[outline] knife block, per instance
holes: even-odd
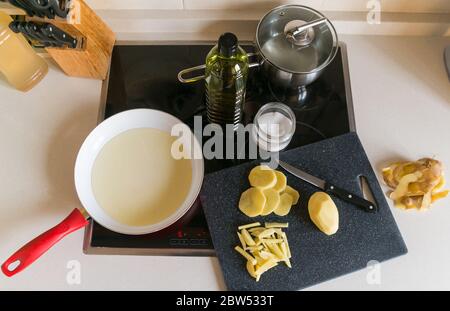
[[[49,47],[45,49],[48,53],[68,76],[90,78],[103,80],[106,79],[109,68],[111,56],[115,40],[115,34],[91,8],[82,0],[71,0],[69,16],[65,19],[58,18],[54,19],[26,18],[30,21],[45,21],[53,24],[72,36],[82,40],[81,46],[77,49]]]

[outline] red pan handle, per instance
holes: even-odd
[[[15,253],[7,260],[3,264],[1,267],[2,272],[7,276],[10,277],[18,273],[23,270],[35,261],[49,249],[60,240],[67,235],[81,228],[85,227],[88,223],[86,219],[78,209],[74,209],[69,216],[56,226],[37,237],[24,246]]]

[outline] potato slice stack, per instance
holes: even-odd
[[[278,263],[283,262],[291,269],[291,261],[290,263],[291,254],[286,234],[286,233],[281,230],[288,227],[288,223],[266,223],[264,227],[258,222],[251,224],[240,226],[237,234],[241,245],[235,247],[235,250],[243,256],[247,261],[246,268],[251,277],[252,277],[259,281],[262,274],[278,265]]]
[[[385,168],[382,171],[383,178],[386,184],[393,190],[388,196],[394,201],[396,207],[403,209],[412,209],[425,210],[429,208],[434,202],[447,196],[450,191],[442,189],[445,184],[445,179],[443,174],[442,163],[434,159],[424,158],[417,161],[411,162],[396,162]]]
[[[246,215],[250,217],[265,216],[274,213],[279,216],[286,216],[290,211],[292,207],[298,203],[299,197],[299,193],[294,189],[287,185],[287,178],[282,172],[274,170],[263,164],[252,169],[249,175],[249,182],[252,187],[242,193],[239,203],[239,209]]]

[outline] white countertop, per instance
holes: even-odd
[[[17,92],[0,79],[0,140],[2,144],[0,155],[0,263],[19,247],[61,220],[75,207],[79,206],[73,183],[73,167],[78,149],[85,137],[96,124],[100,96],[101,82],[67,77],[53,65],[46,79],[33,90],[25,94]],[[358,133],[374,168],[378,170],[385,163],[399,158],[416,159],[425,156],[434,156],[447,164],[446,174],[450,177],[450,84],[443,65],[443,50],[450,42],[450,37],[414,37],[342,36],[341,40],[347,43],[353,97]],[[148,257],[83,255],[82,250],[83,230],[66,237],[31,267],[11,279],[0,273],[0,290],[208,290],[225,289],[217,258],[195,257]],[[450,198],[439,202],[428,212],[405,212],[393,208],[393,212],[409,250],[407,255],[383,263],[380,269],[381,283],[371,285],[366,281],[367,269],[312,287],[316,290],[450,290]],[[73,260],[79,261],[81,270],[81,284],[70,286],[66,280],[69,270],[66,265]]]

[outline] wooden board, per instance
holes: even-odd
[[[82,0],[75,0],[73,4],[68,21],[60,19],[50,20],[44,20],[52,23],[74,37],[83,37],[86,39],[81,50],[73,50],[65,48],[47,48],[46,50],[66,74],[70,76],[91,78],[105,80],[109,68],[112,51],[115,41],[115,35],[112,31],[92,9]]]
[[[220,171],[206,176],[201,194],[201,199],[215,249],[218,256],[227,286],[229,290],[298,290],[366,267],[372,261],[380,262],[407,253],[406,247],[385,198],[359,139],[355,133],[351,133],[280,153],[280,159],[357,194],[361,194],[359,175],[365,175],[379,206],[379,212],[375,214],[367,213],[356,207],[333,197],[339,211],[340,219],[340,228],[334,236],[328,236],[319,231],[310,220],[307,207],[308,198],[318,189],[286,172],[289,184],[300,192],[300,203],[292,209],[290,214],[284,217],[272,216],[250,218],[242,214],[238,209],[238,202],[241,193],[249,187],[248,172],[260,162],[248,163]],[[281,264],[264,274],[258,283],[246,273],[244,258],[233,249],[239,242],[236,232],[239,225],[255,222],[288,222],[290,227],[284,230],[288,236],[292,257],[292,270]]]

